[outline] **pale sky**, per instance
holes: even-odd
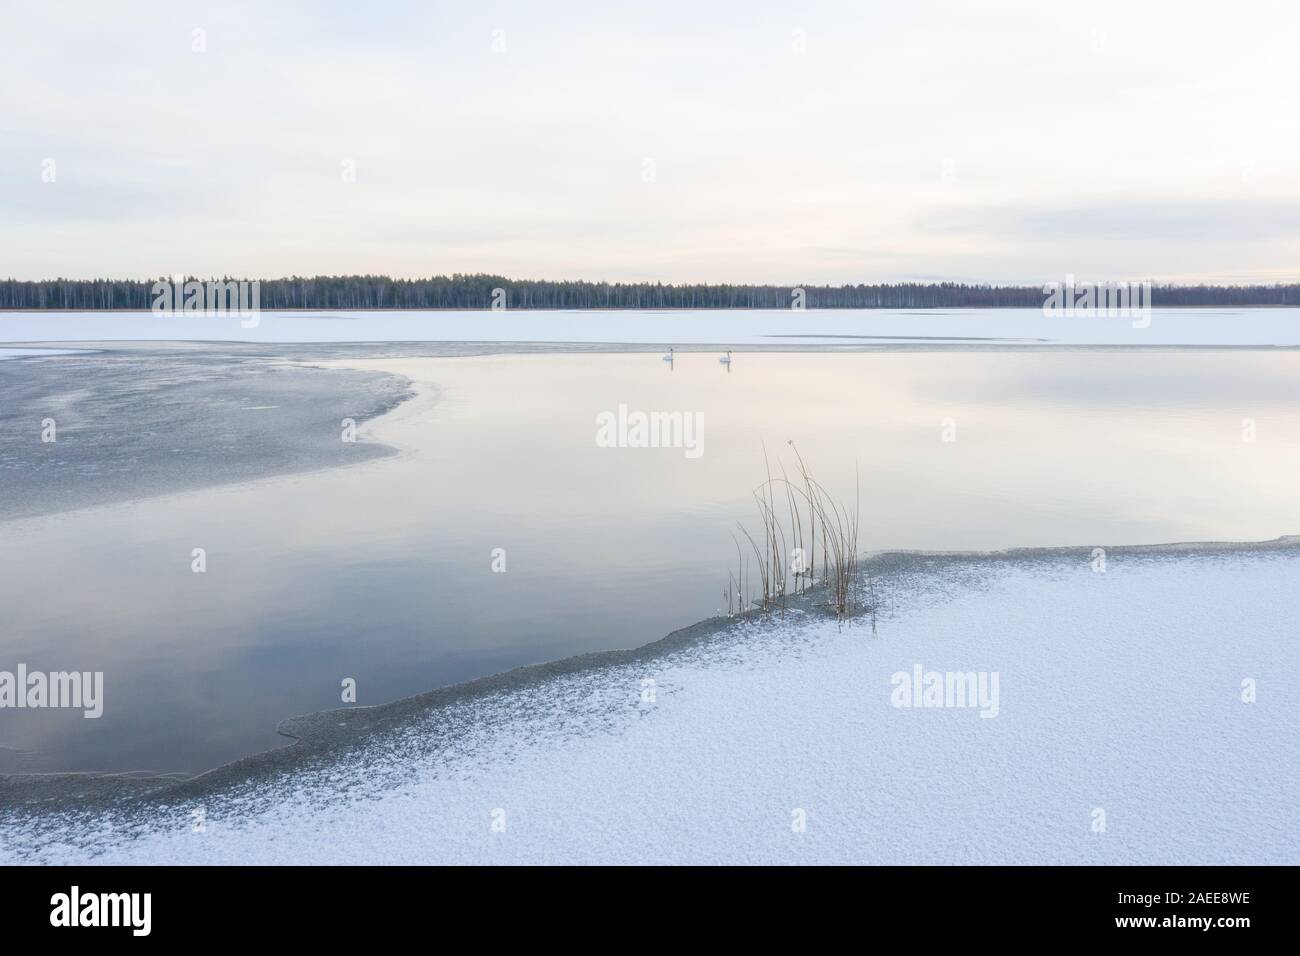
[[[1044,283],[1071,273],[1083,279],[1264,282],[1300,280],[1300,3],[1282,2],[811,2],[308,3],[4,1],[0,17],[0,277],[219,275],[493,272],[521,278],[803,283],[938,280]]]

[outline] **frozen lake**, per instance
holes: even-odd
[[[0,312],[0,342],[172,341],[305,342],[572,342],[663,345],[829,345],[858,346],[907,342],[1009,345],[1059,344],[1147,346],[1151,345],[1300,346],[1300,308],[1257,308],[1253,309],[1156,309],[1145,328],[1124,317],[1047,317],[1038,309],[883,310],[573,311],[395,311],[263,312],[255,328],[247,328],[234,316],[185,317],[139,312]]]

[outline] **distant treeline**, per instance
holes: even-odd
[[[825,286],[629,283],[515,280],[499,276],[456,274],[417,279],[396,279],[385,276],[321,276],[260,279],[260,308],[267,310],[302,309],[487,309],[496,306],[514,309],[789,309],[801,291],[805,308],[922,308],[1041,307],[1045,298],[1042,286],[1003,286],[956,283],[898,283]],[[149,309],[154,301],[153,280],[19,280],[0,280],[0,309],[67,310]],[[1300,306],[1300,283],[1281,285],[1152,285],[1151,302],[1158,307],[1197,306]]]

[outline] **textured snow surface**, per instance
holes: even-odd
[[[1095,573],[1082,552],[1031,558],[959,558],[921,562],[884,583],[887,605],[878,630],[792,614],[781,624],[744,624],[648,663],[611,666],[477,699],[411,722],[398,732],[328,766],[257,780],[131,817],[71,817],[10,824],[0,830],[0,862],[229,863],[987,863],[1183,864],[1300,862],[1300,631],[1296,628],[1300,551],[1111,554],[1105,573]],[[920,665],[931,671],[998,671],[1000,713],[988,720],[975,709],[904,709],[891,706],[891,675]],[[1258,701],[1242,702],[1242,681],[1256,681]],[[204,832],[194,832],[192,809],[205,812]],[[1105,810],[1106,832],[1093,832],[1097,808]],[[799,809],[807,816],[803,833],[791,826]],[[643,701],[647,678],[654,681],[654,702]]]

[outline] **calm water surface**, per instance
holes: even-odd
[[[735,552],[731,535],[738,520],[757,527],[750,492],[763,475],[763,450],[792,464],[784,445],[792,439],[827,486],[851,495],[855,464],[860,474],[865,548],[962,549],[1267,538],[1300,531],[1300,353],[1289,351],[1053,351],[736,354],[729,372],[712,354],[681,354],[671,367],[654,354],[530,355],[380,361],[425,384],[422,395],[373,423],[373,436],[403,449],[397,457],[330,470],[0,524],[1,669],[104,671],[106,712],[98,721],[59,711],[0,711],[0,770],[198,771],[284,742],[273,729],[287,715],[340,706],[340,681],[355,678],[359,704],[374,704],[515,666],[594,650],[636,646],[717,612]],[[634,410],[691,412],[703,417],[703,455],[692,460],[680,449],[604,449],[594,443],[596,415],[622,403]],[[191,573],[191,551],[207,552],[207,573]],[[490,570],[495,548],[506,550],[506,573]]]

